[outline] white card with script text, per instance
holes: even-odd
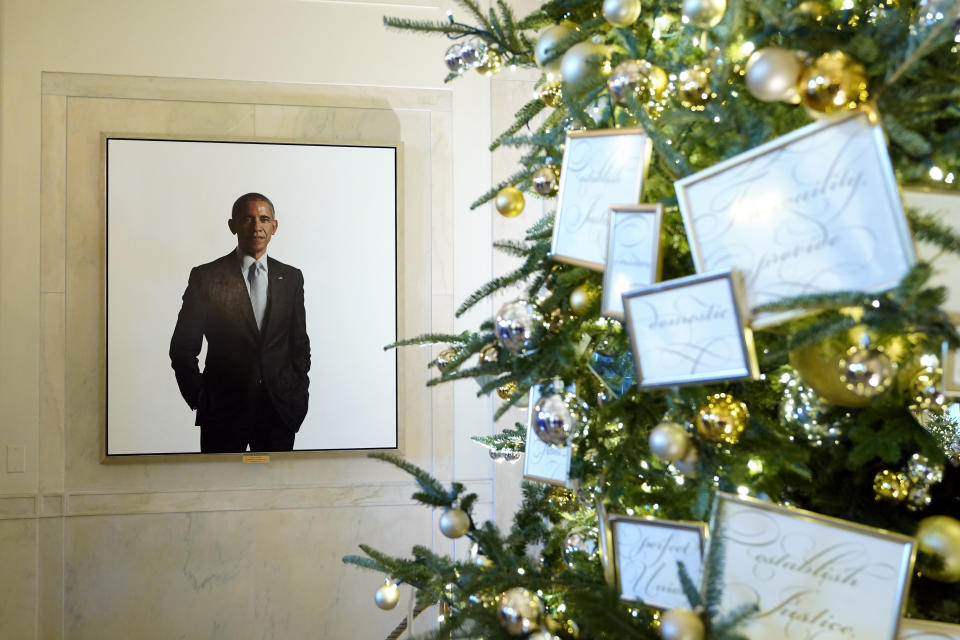
[[[743,273],[749,308],[800,295],[859,290],[877,292],[895,287],[916,260],[881,126],[872,123],[865,112],[814,123],[674,183],[697,272],[736,268]],[[797,316],[790,313],[764,313],[753,320],[753,327],[767,326]]]
[[[709,545],[720,543],[723,569],[720,617],[745,605],[756,605],[758,610],[739,631],[751,640],[785,639],[789,640],[896,640],[914,561],[914,539],[907,536],[886,532],[807,511],[776,506],[760,500],[719,492],[715,504]]]
[[[650,388],[727,380],[752,379],[759,375],[751,330],[746,326],[739,275],[735,270],[666,281],[653,286],[624,294],[622,298],[635,361],[638,388]]]
[[[902,619],[900,634],[897,640],[960,640],[960,625],[928,621],[909,619]]]
[[[568,484],[571,459],[571,446],[557,447],[551,446],[540,439],[536,434],[534,428],[534,409],[541,396],[538,385],[533,385],[530,390],[528,418],[525,447],[523,477],[528,480],[563,486]]]
[[[700,585],[706,530],[705,524],[615,516],[610,516],[617,583],[622,599],[628,601],[639,601],[651,606],[666,609],[691,606],[682,588],[677,563],[681,561],[693,584]]]
[[[659,278],[660,256],[660,238],[662,222],[662,205],[641,204],[632,206],[611,206],[608,247],[602,289],[601,314],[621,321],[624,316],[622,297],[624,293],[655,283]]]
[[[558,202],[550,254],[553,259],[597,270],[604,270],[606,259],[610,207],[614,205],[632,205],[638,203],[652,147],[649,137],[642,129],[606,129],[600,130],[569,132],[566,138],[558,196]]]

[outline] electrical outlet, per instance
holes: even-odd
[[[25,473],[25,445],[7,445],[7,463],[6,467],[7,473]]]

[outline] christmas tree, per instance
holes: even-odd
[[[938,260],[917,260],[913,242],[934,258],[960,253],[960,236],[938,212],[903,204],[903,190],[956,191],[960,165],[960,0],[610,0],[552,0],[522,19],[500,0],[488,12],[471,0],[457,0],[464,15],[435,23],[386,18],[389,27],[447,35],[453,41],[445,56],[450,81],[472,70],[490,76],[509,64],[541,69],[536,95],[491,145],[523,148],[522,167],[477,200],[512,218],[530,198],[547,199],[553,209],[518,241],[495,245],[522,260],[516,271],[499,276],[463,303],[460,314],[495,292],[521,285],[525,293],[472,333],[417,336],[393,346],[444,344],[433,383],[469,378],[504,401],[497,413],[529,401],[530,422],[478,441],[495,457],[515,461],[526,451],[524,498],[509,532],[470,517],[475,497],[457,482],[448,487],[398,457],[380,456],[415,475],[420,503],[442,509],[442,533],[473,540],[469,563],[415,547],[410,558],[396,558],[361,544],[366,555],[345,560],[388,575],[375,600],[384,609],[396,604],[398,581],[413,585],[421,608],[439,603],[444,613],[435,637],[504,638],[886,638],[935,630],[958,638],[960,619],[960,431],[945,368],[960,340],[944,306],[950,291],[934,282]]]

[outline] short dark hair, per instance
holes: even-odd
[[[246,214],[248,203],[260,201],[265,202],[270,206],[272,215],[276,217],[274,205],[268,197],[260,193],[254,192],[250,192],[239,197],[233,204],[231,218],[235,221],[239,215]]]

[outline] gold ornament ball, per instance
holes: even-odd
[[[539,620],[543,612],[543,605],[538,596],[534,593],[522,587],[514,587],[506,591],[500,596],[497,609],[498,617],[501,624],[510,635],[518,636],[527,634],[539,628]]]
[[[534,54],[537,65],[548,73],[556,75],[560,73],[562,59],[562,55],[558,55],[549,62],[545,62],[547,58],[561,52],[556,48],[558,44],[570,35],[576,30],[576,25],[567,20],[545,30],[538,39],[535,45]]]
[[[478,356],[478,364],[495,363],[498,361],[499,355],[499,349],[495,343],[489,343],[480,349]]]
[[[817,0],[803,0],[796,8],[797,13],[809,17],[815,21],[819,22],[830,13],[830,8],[825,4]]]
[[[447,537],[453,539],[460,538],[468,532],[470,527],[470,519],[466,512],[457,508],[449,508],[444,510],[439,520],[439,527],[441,532]]]
[[[564,82],[575,88],[585,87],[589,80],[599,75],[605,76],[610,73],[610,64],[606,47],[588,40],[573,45],[563,55],[561,66],[561,72]]]
[[[681,5],[682,21],[685,24],[692,24],[699,27],[707,28],[715,26],[722,19],[726,9],[726,0],[683,0]]]
[[[666,72],[661,68],[645,60],[627,60],[615,66],[607,82],[608,90],[611,98],[618,104],[627,104],[627,94],[634,94],[641,103],[660,98],[668,85],[668,78]]]
[[[490,49],[485,57],[475,68],[481,75],[489,77],[499,72],[502,67],[502,57],[497,51]]]
[[[391,610],[396,607],[399,600],[399,588],[392,580],[388,579],[385,583],[378,588],[374,596],[374,600],[377,607],[383,610]]]
[[[937,581],[949,583],[954,583],[960,581],[960,521],[948,516],[939,515],[925,518],[920,521],[916,535],[918,550],[922,553],[938,558],[941,562],[941,567],[937,569],[922,568],[923,575]]]
[[[538,97],[547,107],[556,108],[562,105],[562,94],[561,83],[558,81],[547,81],[540,87]]]
[[[812,115],[828,114],[839,111],[855,109],[868,99],[866,76],[863,65],[841,51],[831,51],[820,56],[802,70],[798,79],[797,89],[801,102]]]
[[[523,211],[525,202],[523,194],[518,189],[509,186],[500,190],[497,194],[495,201],[495,206],[498,212],[505,217],[510,218],[518,216]]]
[[[704,640],[705,629],[701,619],[695,612],[687,608],[675,608],[664,612],[660,619],[660,635],[663,640]]]
[[[574,289],[571,293],[569,299],[571,310],[578,315],[582,315],[588,312],[599,296],[599,291],[592,283],[583,283]]]
[[[555,166],[547,165],[537,170],[532,177],[532,184],[535,191],[540,195],[544,197],[551,197],[557,194],[558,188],[558,174]]]
[[[619,27],[627,27],[633,25],[639,17],[641,10],[641,4],[640,0],[604,0],[602,7],[602,13],[604,17],[611,25]]]
[[[682,107],[698,110],[702,110],[704,104],[708,101],[710,96],[709,77],[707,70],[699,66],[695,66],[678,73],[677,84],[677,95]]]
[[[682,460],[689,452],[691,445],[690,437],[684,427],[674,422],[662,422],[652,429],[649,436],[649,445],[652,453],[661,459],[670,462]]]
[[[721,442],[732,445],[737,443],[741,435],[749,423],[749,412],[746,404],[725,393],[718,393],[709,397],[699,410],[696,419],[697,430],[706,438],[714,442]]]
[[[789,364],[797,371],[804,384],[812,388],[827,402],[834,405],[851,408],[865,407],[869,400],[848,390],[838,375],[839,361],[843,354],[842,350],[828,340],[818,344],[809,345],[795,349],[789,353]]]
[[[767,102],[775,102],[779,101],[792,102],[799,99],[796,88],[801,68],[800,62],[793,51],[775,47],[768,47],[754,51],[748,61],[745,72],[745,82],[748,89],[753,96],[759,100]]]
[[[897,366],[881,347],[872,345],[856,345],[849,348],[846,352],[838,361],[838,368],[840,380],[852,392],[862,397],[871,398],[887,390],[895,380]]]
[[[916,373],[910,381],[910,390],[911,398],[910,409],[916,411],[942,409],[946,403],[946,399],[940,391],[942,373],[939,369],[925,368]]]
[[[905,499],[909,490],[909,484],[906,477],[901,473],[897,473],[890,470],[884,470],[876,474],[873,485],[877,500],[882,499],[895,502],[899,502]]]
[[[435,361],[437,368],[441,373],[447,369],[447,368],[456,357],[457,354],[455,350],[451,349],[445,349],[438,354]]]
[[[496,391],[498,396],[503,400],[508,400],[518,391],[518,386],[516,382],[511,381],[507,383],[498,387]]]

